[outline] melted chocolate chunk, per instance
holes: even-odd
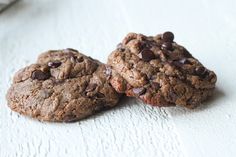
[[[32,79],[42,80],[46,80],[46,79],[50,78],[50,74],[48,73],[46,73],[40,70],[37,70],[33,71],[33,72],[31,76]]]
[[[155,59],[155,55],[154,54],[151,50],[145,49],[141,51],[141,56],[143,61],[147,62],[153,59]]]

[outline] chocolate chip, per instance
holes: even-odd
[[[155,55],[154,54],[151,50],[145,49],[141,51],[141,56],[143,61],[147,62],[153,59],[155,59]]]
[[[48,66],[51,68],[55,68],[59,67],[62,63],[61,62],[56,60],[57,61],[52,61],[48,62]]]
[[[155,82],[151,82],[152,89],[153,88],[156,90],[160,89],[160,87],[161,87],[159,83]]]
[[[205,72],[205,68],[203,67],[197,67],[195,70],[196,74],[201,75]]]
[[[81,55],[81,57],[77,58],[76,59],[77,62],[80,63],[84,61],[84,59]]]
[[[204,78],[205,77],[209,74],[209,73],[206,68],[205,68],[201,66],[202,67],[198,67],[195,69],[195,73],[200,76]]]
[[[33,71],[33,72],[31,76],[32,79],[42,80],[46,80],[46,79],[50,78],[50,74],[48,73],[46,73],[40,70],[37,70]]]
[[[92,83],[88,85],[85,91],[88,92],[90,92],[96,89],[97,85],[98,84]]]
[[[142,95],[146,92],[146,89],[142,87],[140,88],[133,88],[133,92],[137,95],[139,96]]]
[[[164,50],[173,50],[173,48],[172,43],[168,42],[164,42],[161,46],[161,49]]]
[[[162,37],[163,41],[168,42],[173,42],[174,38],[174,34],[171,32],[166,32],[164,33],[163,33]]]

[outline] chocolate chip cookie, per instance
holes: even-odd
[[[110,54],[108,61],[107,74],[113,87],[120,93],[126,93],[127,96],[136,97],[140,98],[144,102],[156,106],[165,106],[180,105],[189,108],[193,108],[199,105],[203,101],[213,94],[213,92],[217,78],[214,72],[207,69],[182,46],[174,42],[174,34],[171,32],[167,32],[154,36],[146,36],[141,34],[131,33],[126,36],[120,44],[118,44],[117,49]]]
[[[66,122],[75,121],[86,117],[104,109],[114,107],[117,103],[119,99],[119,95],[112,87],[107,80],[105,72],[106,72],[105,65],[98,61],[84,55],[73,49],[65,49],[61,50],[49,51],[42,54],[38,57],[37,63],[26,67],[17,72],[14,77],[13,83],[7,94],[8,105],[12,110],[31,117],[46,121],[51,121]]]

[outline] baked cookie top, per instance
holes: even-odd
[[[12,85],[8,91],[7,95],[8,105],[11,109],[22,114],[41,120],[50,121],[75,121],[86,117],[102,109],[112,107],[116,105],[119,99],[119,95],[112,87],[107,80],[105,73],[105,65],[98,61],[84,55],[73,49],[66,49],[62,50],[52,50],[41,54],[38,58],[37,63],[26,67],[20,70],[15,74]]]
[[[171,32],[167,32],[154,36],[147,36],[140,34],[130,33],[123,39],[122,43],[118,44],[117,49],[110,54],[108,61],[107,74],[109,75],[112,86],[120,93],[126,93],[127,96],[138,97],[146,103],[156,106],[163,106],[180,105],[189,108],[193,108],[212,94],[216,81],[216,76],[214,72],[207,69],[182,46],[174,42],[174,34]]]

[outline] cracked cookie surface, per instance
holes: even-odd
[[[156,106],[167,106],[180,105],[189,108],[193,108],[197,106],[208,97],[212,95],[215,87],[216,80],[216,76],[214,72],[207,69],[182,46],[174,42],[174,34],[171,32],[167,32],[154,36],[147,36],[140,34],[130,33],[123,39],[122,43],[117,45],[117,49],[110,54],[108,59],[107,74],[113,87],[120,93],[126,93],[126,96],[137,97],[146,103]]]
[[[105,73],[105,65],[98,61],[84,55],[73,49],[66,49],[62,50],[54,50],[43,53],[38,57],[37,63],[26,67],[20,70],[15,74],[12,85],[8,91],[7,95],[8,105],[12,110],[31,117],[46,121],[50,121],[67,122],[79,120],[95,113],[101,110],[115,106],[119,99],[119,95],[112,87],[107,80]]]

